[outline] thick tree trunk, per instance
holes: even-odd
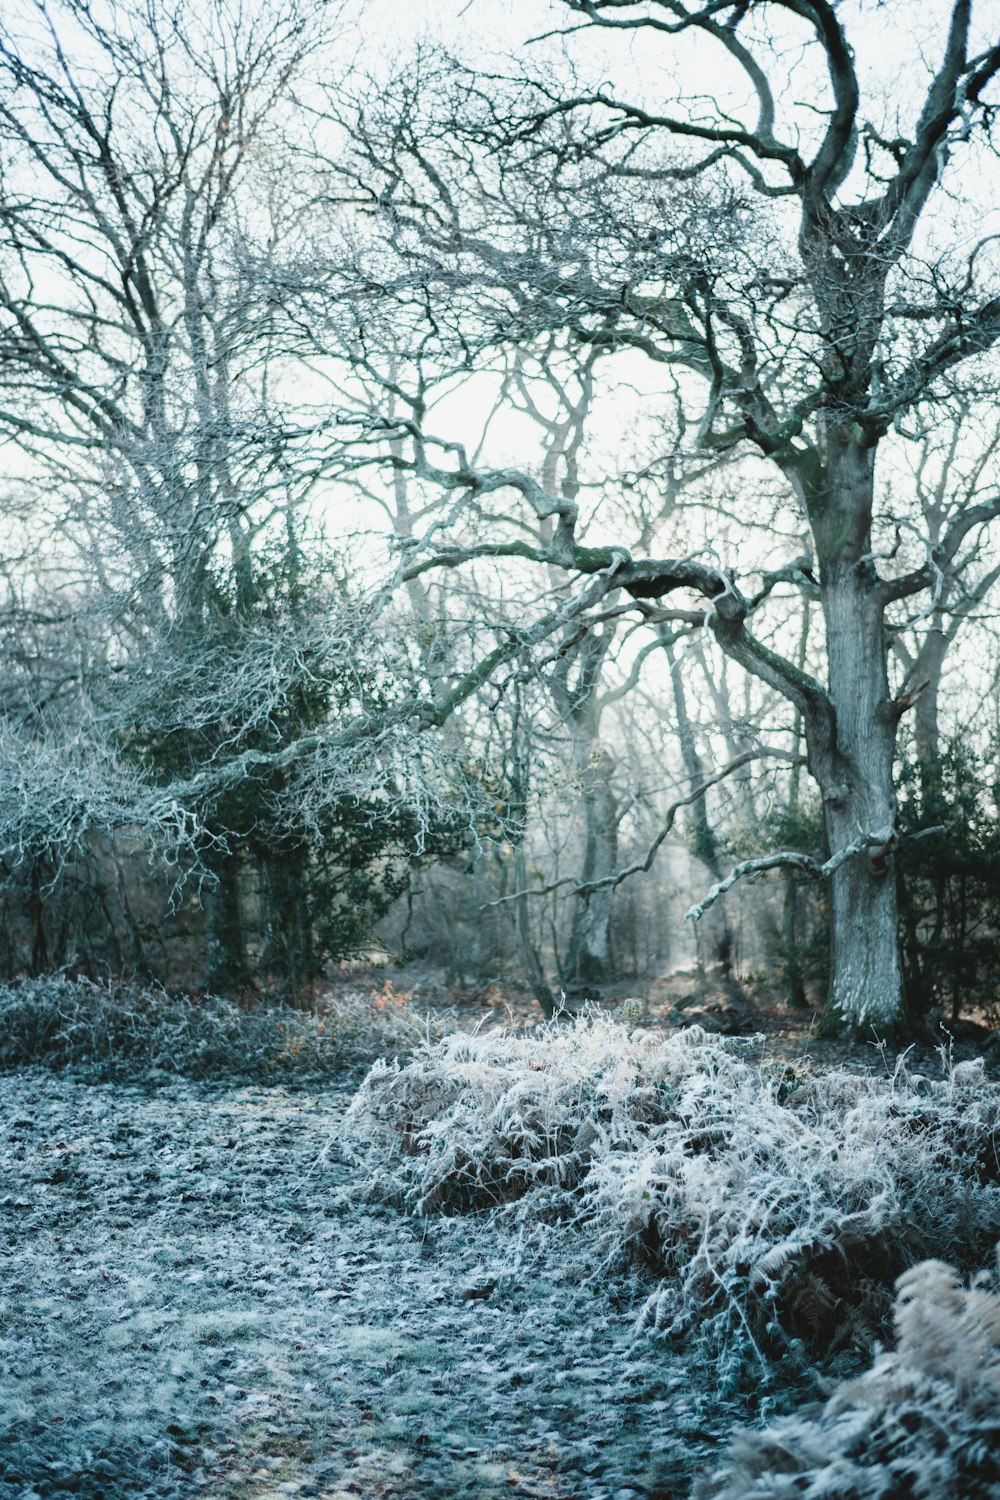
[[[896,1033],[905,1027],[901,969],[898,945],[898,912],[891,854],[883,849],[857,855],[840,867],[831,880],[831,982],[828,1004],[829,1014],[856,1034],[874,1028],[878,1032]],[[828,808],[827,823],[831,845],[839,850],[858,836],[858,829],[872,833],[890,826],[894,808],[891,780],[879,777],[877,783],[851,791],[841,807]]]
[[[831,978],[827,1015],[838,1025],[856,1033],[901,1031],[906,1024],[899,950],[896,885],[890,844],[897,808],[893,777],[897,716],[889,691],[883,611],[869,554],[873,483],[872,454],[851,432],[840,429],[830,436],[826,502],[814,525],[821,568],[821,594],[826,626],[833,722],[807,725],[811,765],[821,785],[831,855],[865,835],[885,834],[885,845],[864,851],[841,864],[831,878]]]

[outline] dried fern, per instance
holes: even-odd
[[[603,1016],[521,1033],[456,1034],[421,1049],[407,1065],[376,1065],[347,1114],[346,1138],[372,1194],[408,1204],[420,1212],[492,1210],[534,1226],[556,1221],[577,1226],[610,1264],[639,1261],[662,1279],[639,1317],[639,1326],[707,1343],[723,1362],[733,1354],[768,1359],[799,1338],[820,1347],[867,1347],[889,1314],[892,1282],[902,1268],[942,1246],[965,1267],[981,1265],[1000,1234],[1000,1089],[974,1064],[933,1082],[899,1070],[892,1080],[834,1074],[815,1078],[786,1098],[779,1071],[769,1075],[758,1044],[710,1037],[695,1028],[670,1035],[630,1032]]]
[[[780,1500],[792,1496],[849,1500],[886,1500],[901,1495],[926,1500],[999,1500],[1000,1488],[1000,1295],[980,1280],[966,1289],[951,1266],[929,1259],[898,1278],[895,1314],[897,1349],[878,1358],[867,1374],[840,1387],[821,1410],[784,1420],[764,1432],[736,1434],[725,1467],[695,1487],[696,1500]]]

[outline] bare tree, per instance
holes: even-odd
[[[5,624],[14,744],[38,748],[39,787],[52,772],[47,755],[85,723],[97,749],[96,820],[124,828],[127,804],[209,865],[216,889],[216,939],[234,972],[242,966],[241,883],[247,862],[256,865],[272,935],[295,924],[299,859],[345,787],[390,798],[401,780],[425,834],[446,797],[442,764],[421,760],[441,730],[481,703],[483,742],[520,713],[529,682],[543,685],[569,739],[586,810],[585,870],[566,887],[576,914],[565,973],[578,976],[603,960],[614,890],[656,854],[617,868],[618,795],[600,716],[679,632],[698,632],[755,684],[751,725],[735,731],[726,678],[704,672],[718,733],[695,740],[685,681],[662,672],[665,710],[686,724],[685,783],[663,824],[763,755],[796,763],[801,738],[823,807],[825,847],[768,851],[726,873],[707,813],[696,824],[714,886],[692,909],[697,918],[739,880],[772,871],[830,882],[832,1018],[852,1029],[904,1025],[895,870],[899,720],[911,708],[921,744],[933,745],[947,640],[983,605],[998,575],[987,553],[1000,503],[990,467],[976,471],[966,433],[995,395],[1000,296],[993,239],[972,231],[995,160],[990,140],[1000,45],[973,0],[939,0],[933,66],[914,51],[893,100],[865,85],[866,16],[832,0],[552,0],[543,13],[556,38],[488,73],[427,52],[376,91],[338,89],[316,141],[315,80],[300,102],[291,88],[323,36],[323,6],[284,0],[254,8],[217,0],[204,24],[183,8],[121,5],[104,16],[83,0],[36,0],[32,24],[0,32],[0,428],[22,452],[26,485],[46,485],[55,551],[47,581],[12,563]],[[381,547],[343,531],[340,547],[380,585],[355,618],[312,580],[303,513],[321,495],[379,508],[389,521]],[[886,479],[928,442],[939,450],[909,487]],[[512,827],[524,819],[532,768],[521,760],[511,786]],[[74,803],[62,838],[37,847],[77,847],[90,815]],[[537,430],[530,457],[508,423],[528,415]],[[657,67],[635,66],[618,44],[639,40]],[[393,590],[409,600],[413,642],[404,640]],[[796,627],[813,600],[816,641]],[[697,94],[663,80],[696,76]]]
[[[1000,512],[995,495],[959,506],[927,548],[883,548],[875,514],[877,459],[913,439],[906,422],[960,388],[972,399],[989,388],[1000,310],[991,240],[948,231],[959,209],[975,213],[978,175],[992,169],[990,131],[1000,44],[968,0],[941,10],[934,66],[914,60],[893,120],[880,97],[864,97],[857,58],[867,46],[862,20],[826,0],[730,0],[690,7],[681,0],[570,0],[550,11],[554,28],[569,9],[576,71],[492,76],[426,60],[354,123],[359,162],[353,201],[370,219],[340,296],[354,307],[356,348],[369,337],[374,315],[408,330],[410,363],[381,432],[400,445],[390,462],[445,498],[447,510],[406,559],[406,573],[472,566],[478,557],[526,559],[584,584],[575,613],[617,597],[644,603],[689,590],[720,647],[801,716],[810,770],[821,793],[830,856],[820,861],[786,850],[741,866],[741,875],[784,866],[831,882],[831,1018],[851,1029],[904,1025],[893,852],[897,838],[894,769],[898,724],[919,686],[893,695],[887,645],[910,601],[930,598]],[[810,531],[812,555],[763,569],[760,586],[749,590],[726,559],[638,557],[613,541],[588,542],[578,504],[514,466],[486,464],[453,432],[435,432],[422,397],[422,371],[449,360],[452,369],[485,369],[494,351],[534,342],[559,329],[647,370],[680,372],[698,449],[742,464],[739,505],[751,525],[761,464],[777,473]],[[621,36],[641,39],[681,73],[685,67],[740,80],[726,96],[658,96],[646,78],[586,85],[587,47]],[[751,623],[787,587],[817,592],[825,631],[825,671],[816,677],[764,642]],[[516,535],[513,505],[552,528],[544,547]],[[778,90],[776,57],[792,46],[796,87]],[[370,458],[379,432],[369,413],[363,431]],[[819,113],[794,102],[820,89]]]
[[[907,814],[930,833],[911,858],[900,860],[899,881],[907,986],[915,1010],[924,1012],[933,1004],[936,985],[944,973],[949,977],[953,1020],[965,1002],[975,1002],[982,966],[969,956],[974,944],[965,945],[972,924],[965,892],[970,883],[989,886],[993,858],[983,806],[990,777],[992,728],[985,706],[991,690],[977,679],[979,663],[989,658],[996,605],[987,603],[1000,575],[988,531],[935,581],[929,604],[917,610],[891,637],[892,656],[898,665],[900,691],[917,693],[906,749],[909,772]],[[920,507],[922,542],[930,554],[959,512],[990,500],[997,490],[1000,437],[994,412],[963,396],[948,404],[937,424],[919,420],[908,469],[898,482],[910,483]],[[943,708],[948,699],[961,705],[957,721]],[[980,922],[985,903],[980,892]]]
[[[236,985],[249,979],[248,893],[264,967],[289,984],[312,977],[317,951],[364,927],[364,881],[378,867],[393,890],[399,850],[429,835],[444,792],[442,777],[406,741],[406,708],[388,702],[405,694],[406,647],[373,631],[373,612],[310,536],[306,505],[331,465],[314,443],[308,402],[286,372],[281,327],[255,293],[255,269],[303,206],[287,179],[292,88],[328,35],[333,10],[296,0],[190,8],[125,4],[100,13],[82,0],[39,0],[0,36],[0,430],[22,453],[23,487],[47,494],[52,555],[45,570],[21,568],[4,612],[6,734],[0,774],[10,785],[0,839],[11,874],[52,897],[58,877],[103,839],[105,864],[122,838],[177,862],[166,889],[193,870],[209,917],[207,978]],[[62,755],[77,774],[75,796],[44,794]],[[30,619],[41,644],[32,661],[23,661]],[[41,805],[33,810],[19,786],[36,786]]]

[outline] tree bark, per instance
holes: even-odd
[[[251,977],[247,958],[240,892],[240,861],[237,855],[226,853],[213,862],[214,887],[208,892],[206,901],[208,924],[206,985],[226,990],[243,988],[250,983]]]
[[[526,895],[528,875],[522,843],[518,841],[515,846],[514,872],[515,886],[519,893],[513,904],[515,929],[522,965],[534,995],[546,1019],[552,1019],[558,1008],[555,996],[545,975],[544,967],[532,934],[528,899]]]
[[[808,1008],[803,960],[802,913],[799,886],[793,873],[786,875],[782,915],[782,940],[784,963],[790,1003],[796,1009]],[[792,765],[790,775],[788,809],[793,826],[798,825],[801,808],[801,765],[797,762]],[[800,672],[805,670],[810,626],[810,602],[808,596],[803,601],[801,626],[795,665]],[[796,709],[793,722],[793,744],[797,755],[801,753],[803,722],[801,710]]]
[[[661,626],[661,634],[668,660],[677,721],[677,737],[686,776],[691,788],[697,787],[706,777],[706,771],[698,752],[687,703],[680,662]],[[708,815],[705,797],[700,797],[688,810],[692,831],[692,852],[707,870],[713,882],[722,880],[724,873],[719,856],[718,841]],[[729,983],[733,969],[733,935],[725,905],[721,903],[713,913],[710,945],[713,961],[718,964],[723,981]]]
[[[45,905],[42,894],[42,881],[39,861],[32,862],[30,877],[30,893],[27,905],[32,928],[31,975],[36,976],[46,973],[50,965],[49,948],[45,925]]]
[[[307,874],[309,855],[307,847],[291,850],[260,850],[257,854],[260,882],[261,964],[265,975],[276,981],[281,989],[289,993],[318,978],[318,969],[314,947],[310,894]]]
[[[580,882],[585,884],[607,878],[616,872],[618,856],[618,807],[611,780],[615,761],[597,738],[581,742],[586,761],[581,768],[582,803],[585,825],[584,855]],[[615,888],[610,884],[575,898],[569,945],[563,972],[564,983],[570,995],[583,995],[606,982],[610,973],[610,922]]]
[[[588,998],[611,977],[610,924],[615,894],[614,883],[591,891],[586,886],[614,875],[617,868],[619,808],[613,785],[615,758],[601,738],[601,723],[607,700],[600,690],[602,669],[614,634],[593,631],[580,643],[572,657],[567,653],[560,673],[552,674],[550,687],[571,740],[579,813],[583,826],[583,850],[578,889],[572,891],[570,933],[565,959],[560,967],[560,979],[569,996],[577,1000]],[[575,680],[568,676],[571,660],[576,666]]]
[[[831,855],[862,835],[886,831],[885,843],[844,862],[831,877],[831,975],[827,1019],[854,1032],[900,1032],[906,1024],[899,950],[897,895],[891,846],[897,808],[893,774],[898,715],[889,690],[883,602],[869,552],[873,493],[873,453],[853,429],[841,427],[830,432],[823,496],[812,496],[813,529],[820,563],[820,588],[827,638],[829,695],[834,714],[805,716],[810,765],[822,791],[826,831]]]

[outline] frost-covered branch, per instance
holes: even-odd
[[[890,825],[881,830],[861,835],[824,862],[800,851],[782,851],[744,861],[735,866],[728,876],[711,887],[704,898],[687,912],[685,920],[698,921],[715,902],[741,880],[778,868],[797,870],[815,879],[829,878],[848,861],[865,850],[890,848],[896,838],[895,829]]]
[[[541,897],[560,889],[572,887],[572,894],[587,897],[602,889],[613,889],[636,874],[649,872],[662,845],[671,832],[679,812],[705,796],[709,790],[743,767],[761,758],[770,757],[798,764],[805,764],[801,756],[772,747],[762,747],[739,755],[685,796],[672,803],[667,810],[663,824],[643,859],[607,876],[592,881],[578,882],[572,877],[566,877],[542,886],[514,892],[484,904],[483,909],[500,906],[527,897]]]

